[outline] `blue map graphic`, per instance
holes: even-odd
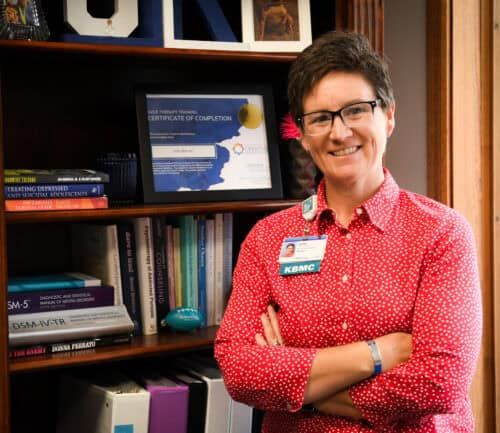
[[[176,191],[183,188],[194,190],[208,190],[211,186],[224,182],[221,172],[225,164],[229,162],[230,152],[218,143],[239,135],[241,124],[238,118],[238,114],[242,106],[248,103],[248,99],[240,98],[230,98],[197,97],[181,98],[167,95],[165,96],[147,97],[147,103],[150,143],[154,152],[156,145],[164,149],[172,145],[178,154],[182,154],[183,150],[199,145],[205,145],[215,146],[215,158],[176,157],[168,158],[152,158],[154,185],[155,191]]]

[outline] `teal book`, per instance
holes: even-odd
[[[8,292],[11,293],[32,291],[61,289],[100,286],[102,285],[101,279],[83,273],[75,272],[68,272],[64,273],[43,274],[24,276],[8,277]]]
[[[193,215],[184,215],[179,218],[181,249],[182,294],[183,306],[198,309],[198,291],[197,270],[198,266],[197,261],[197,227],[195,219]]]

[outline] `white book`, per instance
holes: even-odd
[[[122,284],[121,276],[118,241],[117,228],[116,224],[71,224],[72,251],[72,259],[75,270],[96,276],[101,279],[103,283],[114,287],[115,303],[117,306],[123,304]]]
[[[206,273],[206,293],[207,315],[207,326],[213,326],[216,324],[215,317],[215,227],[213,219],[206,219],[206,255],[205,259]]]
[[[57,433],[112,433],[121,432],[148,433],[150,393],[133,381],[115,372],[111,372],[104,377],[94,378],[79,378],[67,375],[61,377],[59,389],[59,407],[57,425]]]
[[[224,229],[223,214],[220,213],[215,214],[214,247],[214,258],[215,280],[215,324],[219,325],[222,319],[224,308],[223,281],[224,246]]]
[[[157,333],[157,318],[155,296],[154,256],[153,247],[152,221],[150,217],[140,217],[133,220],[136,242],[138,279],[142,319],[143,335],[152,335]]]
[[[131,333],[134,325],[124,305],[111,306],[55,311],[14,315],[9,315],[8,319],[9,327],[9,346],[17,346],[44,343],[51,343],[80,338],[97,337],[108,335]]]

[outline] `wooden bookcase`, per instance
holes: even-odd
[[[286,80],[288,68],[296,55],[287,53],[232,52],[46,42],[0,40],[0,172],[5,167],[92,167],[98,153],[105,151],[138,152],[137,132],[133,88],[139,84],[187,84],[193,82],[252,82],[265,81],[272,84],[277,121],[286,111]],[[131,344],[85,351],[13,360],[8,360],[7,345],[8,337],[6,280],[9,273],[27,271],[60,271],[68,265],[68,223],[76,221],[116,221],[122,218],[196,213],[235,212],[235,251],[253,223],[264,215],[293,205],[297,201],[289,200],[149,205],[139,205],[101,210],[7,213],[3,209],[3,176],[0,185],[0,431],[18,433],[37,431],[54,432],[57,406],[56,384],[59,373],[76,368],[96,367],[102,364],[139,363],[184,351],[211,348],[217,328],[209,328],[188,334],[165,334],[135,338]],[[362,31],[382,50],[383,0],[359,1],[337,1],[337,22],[330,25]]]

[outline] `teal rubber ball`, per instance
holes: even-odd
[[[204,321],[204,317],[202,313],[198,310],[193,308],[185,307],[180,307],[172,310],[167,314],[164,320],[166,324],[175,330],[180,331],[190,331],[200,327]]]

